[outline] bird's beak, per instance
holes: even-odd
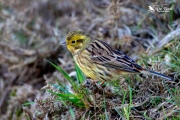
[[[62,43],[63,46],[66,45],[66,41]]]

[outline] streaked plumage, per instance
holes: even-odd
[[[68,49],[72,54],[75,61],[80,68],[84,73],[87,76],[94,80],[108,81],[112,80],[117,79],[122,75],[127,74],[136,74],[140,73],[147,74],[151,74],[170,80],[172,80],[172,78],[162,74],[143,68],[137,64],[130,58],[124,54],[116,50],[108,44],[102,41],[93,38],[86,34],[81,30],[77,29],[72,31],[68,34],[66,41],[66,44]]]

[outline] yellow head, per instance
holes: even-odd
[[[83,50],[90,44],[91,40],[90,36],[86,34],[80,29],[76,29],[68,33],[66,40],[66,44],[68,49],[72,54],[76,54]]]

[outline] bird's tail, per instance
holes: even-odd
[[[160,73],[154,71],[148,70],[143,70],[142,73],[147,74],[153,74],[153,75],[161,77],[166,79],[170,81],[174,80],[173,79],[173,78]]]

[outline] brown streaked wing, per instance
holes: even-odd
[[[139,72],[144,69],[143,68],[135,63],[132,59],[118,51],[113,48],[108,44],[102,41],[94,41],[96,42],[92,42],[87,49],[87,50],[93,54],[91,54],[91,58],[92,62],[94,62],[101,65],[108,67],[117,69],[127,72]]]

